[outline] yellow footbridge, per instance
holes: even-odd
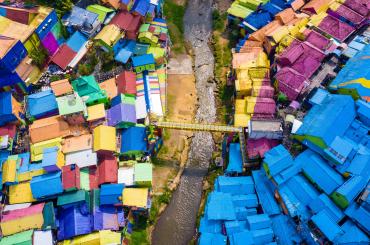
[[[246,141],[245,136],[243,132],[243,128],[241,127],[236,127],[224,125],[194,123],[176,122],[166,121],[151,121],[151,125],[156,126],[160,128],[164,128],[181,130],[194,131],[218,132],[227,133],[231,133],[233,132],[238,133],[239,137],[240,144],[243,163],[245,164],[247,163],[246,146]]]
[[[165,128],[182,130],[195,131],[219,132],[237,132],[235,133],[243,132],[243,128],[223,125],[210,124],[194,123],[173,122],[167,121],[159,121],[157,122],[152,122],[151,124],[160,128]]]

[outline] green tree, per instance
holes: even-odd
[[[55,3],[55,5],[56,11],[59,17],[65,16],[64,15],[68,12],[72,10],[73,4],[72,0],[56,0]]]
[[[34,49],[30,54],[30,56],[32,60],[33,64],[37,65],[40,69],[41,68],[43,67],[48,56],[48,53],[46,49],[41,47],[42,48]]]
[[[114,61],[114,55],[113,51],[108,51],[110,52],[104,52],[101,57],[102,59],[102,70],[106,72],[112,70],[115,64]]]
[[[88,64],[79,64],[78,68],[78,72],[79,74],[84,76],[86,75],[90,75],[93,71],[94,70],[90,68],[92,67]]]

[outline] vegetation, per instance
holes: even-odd
[[[102,66],[102,70],[105,72],[112,70],[115,66],[114,53],[113,51],[108,51],[110,52],[104,52],[101,54]]]
[[[133,231],[129,238],[130,242],[129,244],[147,245],[151,244],[150,243],[148,239],[147,224],[147,217],[145,216],[139,216],[138,221],[137,219],[134,225],[133,230]]]
[[[56,0],[55,3],[55,8],[59,18],[60,18],[66,14],[68,12],[72,10],[73,4],[72,0]]]
[[[149,224],[154,225],[158,217],[159,211],[162,204],[169,204],[170,201],[172,196],[172,193],[167,187],[161,195],[152,197],[152,204],[149,215],[149,221],[148,219]]]
[[[48,53],[46,49],[42,47],[35,49],[30,53],[30,56],[32,60],[33,64],[37,65],[40,68],[42,68],[44,65],[48,56]]]
[[[92,74],[95,69],[96,65],[100,62],[99,61],[97,57],[96,46],[95,48],[94,46],[90,48],[86,55],[86,62],[84,63],[80,63],[78,66],[78,73],[83,76]]]
[[[184,30],[183,19],[185,12],[185,6],[180,5],[176,4],[173,0],[165,0],[163,11],[167,21],[169,30],[170,37],[173,45],[172,50],[176,53],[184,53],[185,51],[184,34]]]
[[[220,13],[216,8],[212,13],[213,25],[213,29],[217,31],[223,32],[225,28],[225,22],[227,17],[227,13],[226,12],[221,14]]]

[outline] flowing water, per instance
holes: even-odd
[[[189,152],[188,161],[177,190],[175,191],[171,200],[168,206],[161,216],[153,232],[152,241],[152,245],[187,245],[194,235],[196,227],[196,216],[200,204],[202,192],[202,181],[207,172],[214,148],[214,143],[211,133],[205,132],[196,132],[192,140]],[[208,45],[212,30],[212,0],[188,0],[188,3],[184,19],[185,38],[192,46],[194,57],[194,71],[196,79],[196,86],[199,105],[196,115],[197,122],[206,122],[211,123],[215,122],[216,116],[216,105],[215,105],[213,76],[214,70],[214,57]]]

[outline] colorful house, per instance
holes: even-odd
[[[22,113],[22,109],[20,103],[16,101],[14,97],[12,96],[11,92],[3,92],[1,93],[0,94],[0,126],[4,125],[11,122],[21,122],[22,118],[21,119]]]
[[[101,151],[116,152],[117,148],[116,143],[116,129],[113,127],[101,125],[94,129],[94,143],[93,145],[94,151]]]
[[[84,123],[87,116],[88,115],[87,110],[85,103],[81,97],[76,93],[72,93],[74,94],[71,94],[59,97],[56,99],[59,111],[59,115],[65,118],[68,123],[73,124],[80,124]]]
[[[64,191],[68,191],[80,189],[80,170],[78,166],[73,164],[71,165],[67,165],[62,167],[62,182]]]
[[[113,24],[108,24],[110,25],[106,25],[95,37],[94,40],[97,44],[98,45],[104,49],[102,50],[109,51],[113,50],[113,47],[118,41],[122,36],[122,34],[120,28]]]
[[[39,200],[45,198],[60,194],[63,192],[63,188],[61,176],[61,172],[59,171],[60,172],[51,173],[33,177],[30,183],[31,187],[32,195],[34,198]]]
[[[53,92],[56,97],[61,96],[72,93],[73,91],[73,89],[71,85],[68,80],[69,79],[65,79],[56,81],[50,83],[51,88]]]
[[[150,187],[152,184],[152,170],[153,168],[151,163],[136,163],[134,166],[134,180],[135,184],[139,186],[143,186]]]
[[[136,40],[136,39],[138,35],[138,31],[141,24],[141,20],[140,16],[134,15],[126,11],[121,11],[116,15],[115,15],[110,23],[115,25],[119,27],[125,34],[125,38],[132,40]]]
[[[126,71],[124,71],[120,74],[119,74],[116,81],[117,85],[118,93],[125,94],[129,94],[136,95],[136,76],[134,72]]]
[[[124,206],[140,208],[146,209],[148,206],[148,189],[146,188],[124,188],[122,194],[122,202]]]
[[[118,128],[126,128],[135,125],[137,121],[136,120],[136,115],[135,104],[121,103],[111,107],[108,111],[107,109],[107,114],[108,126],[112,126]]]
[[[106,103],[108,100],[107,96],[105,91],[100,88],[93,75],[89,75],[91,76],[82,76],[73,81],[72,82],[73,89],[77,92],[79,96],[83,98],[87,98],[85,101],[86,105],[90,106],[91,105],[102,103]]]
[[[116,205],[121,203],[121,199],[124,188],[125,188],[123,184],[103,184],[102,186],[101,184],[100,195],[100,205]]]
[[[90,12],[98,14],[98,20],[101,22],[99,23],[105,24],[109,23],[115,14],[114,10],[97,4],[95,4],[87,6],[86,10],[90,11]]]
[[[62,153],[60,148],[56,147],[52,147],[50,148],[45,148],[43,149],[43,153],[42,166],[45,171],[49,172],[60,171],[63,166],[64,166],[65,162],[64,154]]]
[[[26,99],[27,109],[27,113],[26,114],[29,119],[32,120],[38,119],[43,117],[56,115],[58,112],[58,107],[57,103],[56,98],[52,90],[47,90],[45,91],[29,95]]]
[[[131,58],[132,60],[133,66],[134,68],[136,73],[140,73],[144,71],[155,71],[155,63],[154,56],[151,54],[145,54],[147,55],[136,56]]]
[[[76,30],[80,31],[88,37],[90,37],[99,32],[99,31],[101,27],[101,21],[99,21],[99,14],[91,12],[82,8],[75,6],[74,5],[71,11],[71,12],[63,17],[62,20],[63,25],[65,25],[70,33],[74,33]]]

